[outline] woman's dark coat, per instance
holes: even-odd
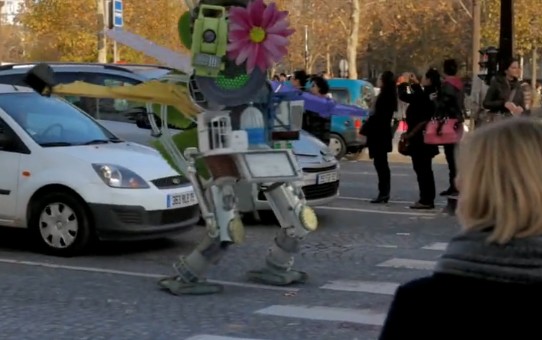
[[[418,84],[410,84],[410,93],[408,92],[409,84],[403,83],[398,86],[398,92],[400,100],[409,104],[405,112],[407,127],[407,133],[411,133],[415,127],[421,123],[430,121],[435,112],[435,102],[430,99],[430,95],[436,91],[432,86],[423,88]],[[433,157],[439,153],[437,145],[428,145],[424,143],[424,128],[422,128],[409,139],[409,145],[408,150],[410,155],[423,154]]]
[[[518,106],[520,106],[526,111],[525,99],[523,91],[518,80],[508,81],[505,76],[499,75],[491,79],[490,85],[483,102],[483,107],[493,113],[510,113],[508,109],[504,106],[506,102],[511,101]],[[515,89],[514,97],[510,101],[511,92]]]
[[[383,93],[381,92],[377,98],[374,109],[372,114],[362,127],[361,133],[367,137],[367,146],[369,150],[369,154],[370,158],[374,158],[375,155],[392,152],[393,147],[392,143],[393,135],[391,125],[394,113],[397,109],[396,93]]]

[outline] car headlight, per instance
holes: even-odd
[[[98,175],[104,182],[107,185],[114,188],[141,189],[150,187],[145,180],[138,175],[132,171],[128,169],[121,166],[109,164],[91,164]]]

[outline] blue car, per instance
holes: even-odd
[[[363,109],[365,113],[364,117],[354,116],[332,116],[331,121],[330,148],[338,160],[348,153],[354,153],[360,151],[364,145],[364,139],[359,133],[361,127],[363,123],[368,117],[370,108],[375,94],[373,85],[369,82],[363,80],[359,80],[338,78],[328,79],[332,98],[337,102],[341,104],[354,105]]]
[[[371,83],[361,80],[356,80],[337,78],[327,80],[330,86],[330,92],[334,102],[344,109],[347,106],[355,106],[361,109],[355,114],[350,115],[340,114],[333,114],[330,116],[331,122],[329,147],[333,155],[339,160],[344,157],[347,153],[354,153],[358,152],[363,148],[365,140],[359,133],[362,125],[369,115],[369,109],[374,98],[374,88]],[[307,91],[313,85],[309,81],[306,86]],[[291,83],[288,82],[284,85],[291,87]]]

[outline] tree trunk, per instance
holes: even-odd
[[[472,17],[472,66],[472,77],[477,77],[480,70],[479,62],[480,60],[480,56],[479,52],[480,48],[481,26],[481,5],[480,0],[473,0]]]
[[[98,63],[107,63],[107,48],[105,32],[105,21],[106,17],[105,0],[97,0],[97,14],[98,32],[97,36],[98,42]]]
[[[531,79],[531,86],[533,91],[536,90],[537,76],[537,62],[538,64],[537,57],[537,47],[536,44],[533,48],[532,53],[532,58],[531,62],[532,66]]]
[[[359,38],[359,28],[360,6],[360,0],[351,0],[351,11],[352,9],[350,24],[350,34],[348,39],[347,48],[348,65],[349,69],[348,71],[349,79],[358,79],[357,68],[357,50]]]
[[[326,61],[326,71],[329,77],[330,76],[331,78],[331,60],[330,45],[327,46]]]

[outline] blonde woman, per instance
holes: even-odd
[[[435,270],[431,276],[411,281],[398,287],[379,340],[492,339],[542,339],[538,309],[542,304],[542,124],[527,117],[515,117],[485,126],[466,136],[459,149],[457,183],[459,191],[457,214],[463,232],[451,240],[445,253],[437,263]]]

